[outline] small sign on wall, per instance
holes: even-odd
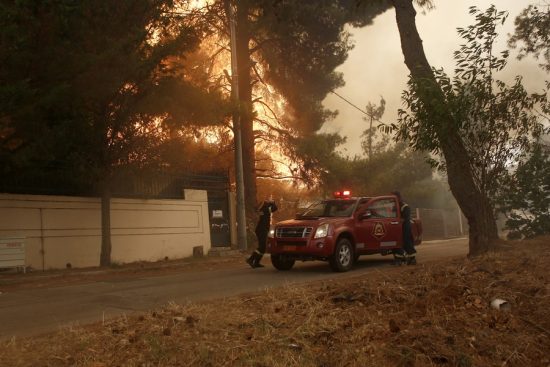
[[[0,268],[14,267],[18,268],[22,268],[24,272],[26,271],[25,260],[25,239],[21,237],[13,237],[11,238],[0,238]]]
[[[213,210],[212,213],[212,218],[223,218],[223,210]]]

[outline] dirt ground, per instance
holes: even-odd
[[[244,263],[245,254],[239,252],[228,255],[215,257],[203,257],[153,262],[138,262],[121,265],[116,264],[108,268],[99,268],[101,267],[52,270],[43,271],[35,270],[23,274],[12,269],[0,273],[0,292],[9,292],[24,289],[30,289],[50,287],[55,287],[86,283],[108,279],[144,277],[145,276],[159,276],[190,271],[205,271],[225,268]]]
[[[380,270],[366,276],[340,279],[313,285],[296,286],[267,290],[261,293],[217,301],[185,304],[169,304],[161,309],[82,327],[67,329],[51,335],[6,341],[0,345],[0,366],[315,366],[550,366],[550,286],[548,270],[550,266],[550,237],[529,241],[504,243],[499,250],[475,259],[460,259]],[[509,308],[497,310],[489,305],[496,298],[507,300]]]

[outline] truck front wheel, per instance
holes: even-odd
[[[273,266],[278,270],[283,271],[287,271],[291,269],[294,265],[295,264],[295,260],[282,255],[276,255],[272,254],[271,257],[271,261]]]
[[[353,265],[354,255],[353,246],[351,242],[346,238],[340,238],[337,243],[334,254],[331,257],[329,261],[331,267],[333,271],[338,272],[345,272],[351,269]]]

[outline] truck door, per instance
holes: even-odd
[[[402,240],[402,233],[396,200],[391,197],[384,197],[374,199],[368,203],[362,211],[369,215],[363,219],[358,221],[358,227],[360,227],[360,240],[364,245],[366,250],[383,250],[397,248],[401,246]]]

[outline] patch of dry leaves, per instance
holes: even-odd
[[[341,279],[314,286],[288,286],[245,297],[238,297],[206,303],[170,304],[159,310],[80,328],[67,329],[48,336],[4,342],[0,347],[0,366],[9,366],[333,366],[550,366],[550,289],[548,271],[550,267],[550,236],[529,242],[505,243],[501,250],[472,260],[465,259],[372,272],[370,276]],[[492,309],[489,304],[493,298],[505,298],[512,306],[510,313]]]

